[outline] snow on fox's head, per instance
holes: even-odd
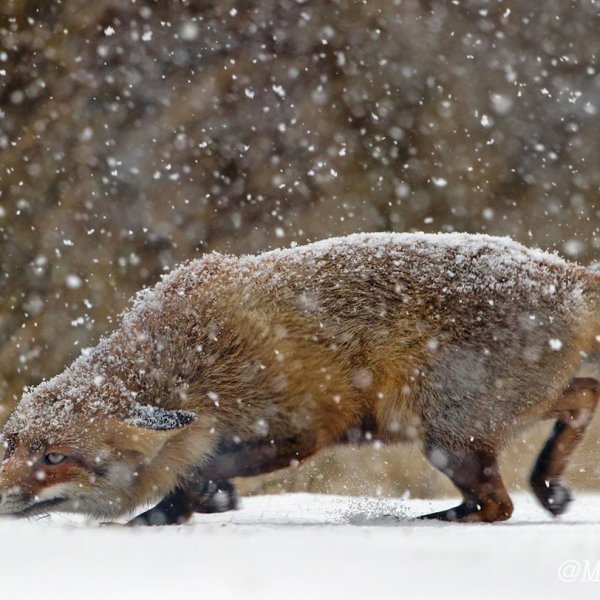
[[[4,456],[0,468],[0,513],[24,516],[54,511],[83,513],[100,518],[112,518],[130,512],[141,503],[149,501],[174,483],[168,476],[157,477],[151,473],[174,437],[195,420],[195,415],[187,411],[163,409],[155,406],[141,405],[125,395],[106,401],[107,389],[92,380],[76,388],[65,384],[65,378],[45,383],[26,393],[4,427],[0,451]],[[110,390],[116,396],[120,395],[118,390]]]

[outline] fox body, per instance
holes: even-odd
[[[496,457],[510,438],[539,419],[554,418],[557,424],[531,475],[537,498],[555,515],[563,511],[570,497],[560,480],[568,458],[591,417],[599,394],[596,380],[576,378],[581,361],[593,355],[600,333],[600,276],[590,270],[501,238],[462,234],[361,234],[253,256],[237,257],[213,253],[178,267],[153,287],[140,293],[116,330],[59,375],[26,392],[3,429],[4,459],[0,472],[0,513],[26,515],[54,510],[80,512],[104,519],[133,513],[139,505],[160,502],[133,522],[150,524],[182,522],[196,511],[226,510],[235,506],[235,491],[229,480],[285,467],[329,445],[372,438],[389,443],[409,438],[419,441],[432,463],[451,478],[465,498],[459,507],[429,516],[448,520],[491,521],[509,518],[513,508],[499,476]]]

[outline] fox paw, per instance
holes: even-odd
[[[228,481],[221,481],[217,482],[211,481],[207,481],[201,492],[197,502],[194,507],[195,512],[204,513],[213,513],[224,512],[237,509],[239,506],[239,497],[234,484]]]
[[[563,484],[557,481],[545,481],[540,484],[534,485],[532,489],[544,508],[550,512],[553,516],[558,516],[564,513],[572,499],[572,495],[569,489]]]

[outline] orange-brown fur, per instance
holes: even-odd
[[[598,276],[583,268],[529,252],[518,245],[488,237],[464,258],[460,244],[443,247],[431,259],[430,250],[443,238],[376,236],[355,238],[346,255],[337,251],[349,243],[343,239],[320,251],[274,253],[248,259],[212,254],[178,269],[135,305],[116,332],[58,377],[27,393],[5,429],[9,452],[0,474],[0,490],[5,496],[5,512],[30,514],[42,490],[57,482],[73,482],[79,491],[66,490],[67,499],[56,504],[56,510],[73,510],[111,518],[179,491],[178,501],[187,497],[185,518],[198,508],[189,498],[199,479],[220,481],[283,467],[331,444],[377,438],[387,443],[408,438],[419,440],[435,465],[450,475],[466,497],[491,497],[483,508],[469,509],[459,520],[495,520],[509,517],[511,508],[498,476],[495,458],[510,438],[536,421],[553,416],[583,359],[594,351],[600,331],[600,285]],[[137,405],[155,406],[183,417],[183,422],[162,430],[133,416]],[[44,454],[56,447],[73,459],[56,467],[44,464]],[[517,257],[486,281],[488,259],[490,272],[504,253]],[[490,482],[476,489],[470,473],[480,469],[492,474]],[[455,474],[464,469],[464,482]]]

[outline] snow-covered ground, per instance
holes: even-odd
[[[600,598],[600,519],[600,495],[579,494],[567,516],[553,520],[526,494],[515,495],[516,513],[510,522],[491,525],[455,525],[409,520],[414,515],[452,505],[454,500],[388,500],[297,494],[246,498],[240,511],[214,515],[201,515],[185,526],[154,528],[97,527],[65,514],[28,521],[0,520],[0,598],[86,599],[223,598],[247,599],[386,598],[402,599],[431,598]]]

